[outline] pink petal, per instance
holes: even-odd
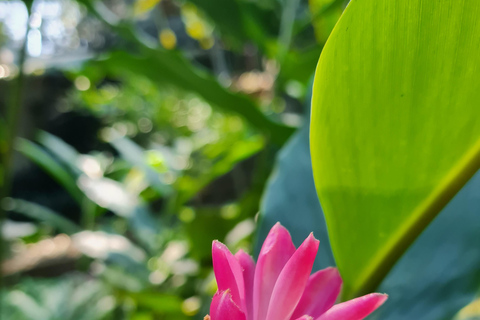
[[[292,316],[292,320],[305,314],[311,315],[313,317],[318,317],[321,315],[333,306],[340,292],[341,288],[342,280],[338,271],[336,268],[327,268],[317,272],[310,276],[302,296]]]
[[[241,311],[237,304],[236,305],[232,299],[232,296],[229,290],[225,291],[217,291],[213,298],[210,308],[210,316],[211,320],[246,320],[245,314]]]
[[[313,317],[306,315],[303,316],[299,318],[296,318],[296,320],[313,320]]]
[[[264,320],[267,313],[271,295],[278,277],[287,262],[296,250],[289,233],[284,227],[278,223],[273,226],[264,242],[258,258],[254,279],[253,300],[254,320]]]
[[[373,293],[358,298],[341,303],[334,306],[316,320],[336,320],[340,319],[345,320],[362,320],[384,303],[388,296],[384,294]]]
[[[319,241],[314,238],[312,233],[307,238],[292,256],[287,263],[278,278],[271,297],[266,320],[289,320],[293,313],[304,291],[309,278],[318,249]]]
[[[219,291],[225,291],[230,290],[230,293],[234,302],[244,310],[245,302],[245,294],[243,274],[242,268],[237,260],[224,244],[223,244],[218,241],[213,241],[212,250],[213,268]]]
[[[243,270],[243,274],[245,291],[245,303],[246,309],[243,310],[246,312],[247,319],[253,319],[253,286],[255,270],[255,263],[252,257],[246,253],[242,250],[239,250],[235,255],[240,265]]]

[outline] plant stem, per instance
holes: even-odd
[[[17,134],[23,103],[23,94],[25,81],[24,68],[24,63],[26,58],[27,40],[29,30],[28,18],[27,20],[27,28],[24,40],[21,48],[19,52],[18,67],[18,75],[16,79],[12,80],[11,85],[12,89],[11,94],[7,102],[6,113],[6,124],[4,149],[0,150],[1,154],[0,161],[0,233],[0,262],[3,262],[4,256],[6,251],[6,247],[3,238],[3,225],[6,218],[6,212],[3,200],[9,196],[13,174],[13,146]],[[4,287],[3,275],[0,267],[0,302]],[[31,12],[31,3],[26,3],[29,17]]]
[[[300,0],[285,0],[286,2],[282,12],[281,22],[280,26],[278,42],[280,47],[278,56],[278,60],[281,62],[284,60],[285,56],[288,52],[291,43],[296,13]]]

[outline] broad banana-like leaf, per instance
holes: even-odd
[[[312,104],[311,141],[312,162],[316,187],[324,210],[333,252],[344,281],[344,297],[350,297],[374,290],[399,258],[425,228],[480,167],[480,156],[480,1],[473,0],[352,0],[334,30],[324,49],[317,67]]]

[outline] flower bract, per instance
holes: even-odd
[[[342,281],[337,268],[327,268],[311,274],[314,261],[318,250],[319,242],[311,233],[299,247],[295,248],[289,233],[284,227],[277,223],[270,231],[264,242],[256,264],[250,255],[241,250],[233,255],[225,245],[217,241],[213,242],[212,249],[213,267],[219,291],[214,295],[210,308],[210,315],[204,319],[217,320],[362,320],[385,302],[387,298],[385,294],[374,293],[341,303],[335,304],[341,289]]]

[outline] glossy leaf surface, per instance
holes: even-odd
[[[347,297],[374,290],[395,263],[415,239],[476,171],[480,164],[480,107],[480,86],[478,82],[480,45],[478,17],[480,13],[480,3],[473,1],[390,0],[361,1],[351,1],[332,34],[320,58],[314,86],[311,135],[312,162],[317,189],[325,213],[334,255],[345,282],[344,293]]]

